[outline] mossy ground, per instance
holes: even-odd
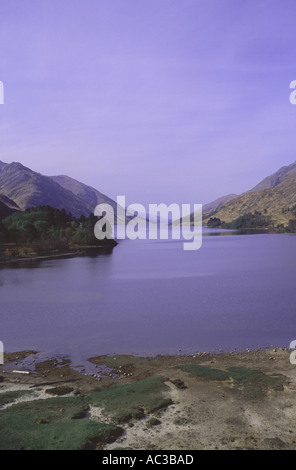
[[[89,401],[92,406],[98,406],[104,408],[104,412],[113,416],[116,421],[121,423],[136,419],[142,418],[146,415],[167,407],[173,402],[169,399],[164,397],[163,393],[168,389],[164,382],[165,379],[161,377],[151,377],[143,379],[131,384],[127,384],[120,386],[115,386],[92,393],[89,398]]]
[[[229,373],[225,371],[212,368],[206,366],[190,364],[186,364],[180,367],[182,371],[190,373],[192,375],[199,377],[203,377],[211,380],[220,381],[230,380],[230,378],[231,378]]]
[[[19,390],[15,391],[11,391],[0,393],[0,407],[6,405],[26,396],[30,397],[35,395],[35,391],[23,390]]]
[[[229,367],[228,370],[234,382],[234,386],[241,389],[243,393],[249,397],[254,399],[261,398],[270,390],[275,390],[279,391],[283,390],[283,378],[281,377],[270,376],[265,374],[261,371],[247,368],[243,367]]]
[[[94,422],[85,417],[88,409],[88,406],[84,399],[77,397],[69,397],[65,398],[53,398],[20,403],[13,405],[6,409],[0,411],[0,450],[18,449],[31,450],[64,450],[87,449],[94,448],[98,442],[103,443],[113,442],[118,436],[122,434],[123,430],[117,426]]]
[[[262,371],[251,369],[244,367],[230,367],[225,370],[221,370],[205,366],[189,364],[180,367],[182,371],[187,372],[194,376],[201,377],[211,380],[218,381],[232,381],[235,391],[240,391],[251,399],[251,398],[255,399],[263,397],[269,389],[278,390],[283,390],[283,379],[279,377],[270,376],[263,373]]]
[[[29,401],[13,404],[7,408],[0,410],[0,450],[17,449],[67,450],[95,448],[99,444],[101,445],[115,441],[123,433],[123,429],[118,425],[142,418],[147,414],[166,407],[172,403],[170,399],[164,398],[163,393],[167,388],[162,377],[152,377],[129,384],[114,386],[89,393],[84,395],[63,397],[59,396],[52,398]],[[102,408],[104,414],[112,420],[112,424],[108,424],[91,420],[88,416],[89,405]],[[0,399],[2,404],[10,403],[26,394],[34,392],[23,391],[0,393]],[[65,387],[57,387],[54,391],[59,394],[60,390],[65,391]]]
[[[296,449],[296,435],[294,430],[296,381],[295,376],[295,367],[289,360],[290,351],[282,348],[264,349],[259,350],[234,353],[209,354],[199,353],[188,356],[160,356],[144,358],[125,356],[98,357],[94,359],[96,374],[86,375],[78,371],[65,361],[55,360],[41,363],[33,370],[37,358],[28,358],[28,366],[32,371],[29,375],[14,374],[15,362],[20,360],[20,353],[15,353],[1,375],[0,394],[2,401],[0,407],[0,449],[109,449],[187,449]],[[59,394],[72,389],[71,395],[63,396]],[[49,389],[55,394],[55,398],[45,394]],[[113,372],[104,374],[105,367]],[[23,362],[20,368],[27,368]]]
[[[71,393],[75,390],[71,387],[63,386],[58,386],[60,387],[56,387],[50,388],[45,390],[46,393],[51,395],[60,396],[66,395]]]

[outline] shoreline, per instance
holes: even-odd
[[[258,349],[241,352],[228,352],[145,357],[130,355],[108,355],[88,358],[93,371],[88,373],[82,368],[73,367],[69,359],[58,357],[38,362],[36,351],[27,351],[5,354],[5,365],[0,367],[0,421],[9,418],[8,424],[18,420],[20,410],[26,414],[25,434],[32,432],[28,423],[39,407],[43,416],[53,412],[46,408],[54,403],[64,409],[81,407],[79,419],[75,420],[65,417],[63,426],[77,426],[77,435],[81,441],[77,448],[85,448],[85,434],[80,435],[80,426],[97,426],[94,448],[98,450],[127,449],[176,449],[296,449],[296,434],[294,430],[296,381],[295,366],[289,361],[290,349],[273,347],[273,349]],[[44,430],[53,428],[60,434],[60,417],[51,415],[50,424],[34,425],[34,447],[55,448],[60,441],[47,441]],[[17,429],[8,429],[12,435],[9,442],[4,438],[5,431],[0,432],[0,446],[13,447],[18,440],[25,449],[29,444],[17,433]],[[28,374],[23,374],[26,362],[30,361],[32,368]],[[107,433],[108,437],[102,435],[102,425]],[[41,431],[37,438],[35,426]],[[276,416],[277,428],[273,427]]]
[[[72,257],[87,256],[91,252],[97,252],[98,254],[106,251],[107,250],[111,250],[116,247],[118,243],[114,241],[117,244],[109,244],[98,246],[86,246],[75,250],[56,252],[50,252],[46,254],[38,254],[29,256],[17,257],[0,258],[0,265],[13,263],[17,262],[28,261],[34,261],[60,258],[61,259]]]

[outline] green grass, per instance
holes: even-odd
[[[207,367],[199,365],[188,364],[180,367],[182,371],[187,372],[194,376],[207,378],[208,379],[216,381],[221,381],[230,380],[231,377],[229,373],[225,371]]]
[[[117,426],[94,422],[85,417],[88,407],[87,403],[81,397],[63,397],[16,404],[4,410],[0,410],[0,450],[20,449],[29,450],[66,450],[89,449],[94,448],[98,442],[103,443],[112,442],[122,434],[123,430]]]
[[[260,398],[265,395],[269,388],[271,389],[279,391],[283,390],[283,386],[282,379],[278,377],[274,377],[268,376],[261,371],[257,370],[250,369],[243,367],[230,367],[228,370],[232,377],[235,386],[242,388],[244,394],[250,398]]]
[[[150,428],[150,427],[157,426],[161,424],[161,421],[155,417],[152,417],[147,421],[146,426]]]
[[[261,399],[270,389],[279,391],[283,390],[283,378],[269,376],[258,370],[251,369],[244,367],[229,367],[226,371],[212,368],[205,366],[188,364],[180,367],[182,371],[187,372],[194,376],[205,378],[215,381],[219,381],[232,380],[234,386],[233,389],[237,392],[242,392],[247,397],[251,399]]]
[[[52,398],[24,402],[13,404],[8,408],[0,410],[0,450],[20,449],[29,450],[66,450],[89,449],[95,448],[98,442],[102,445],[115,441],[124,431],[118,424],[142,418],[147,414],[163,409],[172,404],[171,400],[164,397],[164,392],[169,388],[164,384],[165,379],[161,377],[151,377],[129,384],[102,389],[85,395],[63,397],[59,396]],[[103,412],[113,420],[114,424],[105,424],[88,419],[87,414],[90,405],[103,408]],[[1,393],[2,403],[10,403],[28,393],[27,391]],[[60,393],[61,386],[55,392]]]
[[[168,388],[164,383],[163,377],[152,377],[143,379],[132,384],[128,384],[120,386],[115,386],[92,393],[89,397],[89,402],[92,406],[103,407],[104,413],[111,414],[116,421],[120,423],[131,421],[133,419],[139,419],[143,417],[147,414],[152,413],[157,410],[165,408],[173,402],[162,395]]]
[[[75,390],[71,387],[63,386],[58,386],[60,387],[49,388],[51,389],[47,389],[44,391],[48,394],[57,396],[61,396],[69,394]]]
[[[10,403],[12,403],[18,399],[27,396],[34,396],[35,394],[35,392],[34,391],[24,390],[19,390],[17,391],[12,391],[1,393],[0,394],[0,407],[1,407]]]

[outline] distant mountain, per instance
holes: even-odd
[[[282,167],[275,173],[269,176],[264,179],[252,189],[238,196],[233,195],[225,196],[225,201],[221,198],[209,204],[203,206],[203,222],[205,226],[210,218],[214,217],[224,222],[231,222],[240,216],[249,213],[253,213],[257,211],[270,216],[275,225],[280,224],[287,225],[291,217],[289,210],[292,206],[296,204],[296,161],[290,165]],[[185,226],[193,221],[193,213],[183,222]],[[215,206],[216,201],[221,201],[222,203]]]
[[[256,192],[260,191],[264,189],[274,188],[290,176],[296,176],[296,161],[288,166],[284,166],[279,169],[278,171],[262,180],[262,181],[253,188],[247,192]]]
[[[232,200],[222,206],[216,211],[214,213],[214,216],[225,222],[230,222],[247,213],[253,213],[257,211],[270,216],[276,225],[281,224],[287,225],[292,217],[288,209],[292,207],[296,204],[296,176],[289,176],[277,185],[273,187],[253,192],[249,192],[244,194],[239,197]],[[206,223],[213,214],[207,213],[204,220]]]
[[[110,198],[103,194],[97,190],[78,181],[70,177],[62,175],[64,176],[52,176],[51,179],[57,183],[65,189],[69,191],[84,201],[88,204],[94,209],[98,204],[105,203],[109,203],[112,207],[116,208],[116,203]]]
[[[207,204],[203,205],[203,213],[208,213],[213,212],[215,211],[225,203],[233,199],[238,197],[238,195],[234,194],[231,194],[224,196],[217,199]],[[193,224],[194,220],[194,213],[191,214],[186,216],[180,219],[182,225],[188,225]],[[180,221],[174,221],[173,220],[172,225],[178,225]]]
[[[0,161],[0,196],[4,196],[14,201],[21,210],[36,206],[47,205],[59,209],[64,209],[75,217],[86,216],[93,212],[98,203],[108,203],[116,210],[116,204],[113,200],[96,190],[67,176],[63,176],[49,177],[33,171],[19,163],[14,163],[8,164]]]
[[[236,194],[230,194],[225,196],[224,196],[217,199],[203,206],[203,210],[204,212],[208,212],[216,210],[224,204],[229,201],[238,197],[238,195]]]
[[[64,209],[69,212],[78,217],[83,214],[88,216],[93,209],[90,206],[70,192],[63,188],[49,177],[37,173],[19,163],[13,163],[0,166],[0,194],[4,195],[15,201],[22,210],[39,205],[49,205],[58,209]]]
[[[77,197],[86,203],[91,210],[92,213],[98,204],[109,204],[113,208],[114,214],[118,215],[117,214],[117,203],[113,200],[105,195],[94,188],[65,175],[59,176],[54,176],[50,178],[57,183],[66,190],[69,191]],[[124,218],[118,217],[120,223],[125,223]]]

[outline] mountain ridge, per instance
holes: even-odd
[[[117,203],[110,198],[97,190],[67,176],[47,176],[36,172],[18,162],[6,163],[0,161],[0,197],[6,197],[10,200],[21,210],[25,210],[32,207],[48,205],[58,209],[64,209],[75,217],[86,216],[93,213],[97,204],[104,203],[111,205],[116,214]]]
[[[214,214],[212,213],[204,214],[204,222],[208,222],[210,218],[214,216],[224,222],[229,223],[241,216],[242,216],[248,213],[255,213],[256,211],[270,216],[275,225],[288,225],[290,219],[292,218],[290,214],[290,208],[296,204],[296,197],[295,193],[296,185],[296,176],[291,175],[273,187],[263,189],[259,191],[245,193],[239,197],[230,201],[219,208]]]
[[[288,209],[296,204],[296,161],[288,165],[282,167],[274,173],[261,180],[258,184],[251,189],[237,196],[230,199],[222,204],[214,206],[219,200],[223,200],[223,197],[203,206],[203,224],[207,225],[211,217],[222,222],[230,223],[237,218],[248,213],[261,212],[271,217],[274,225],[287,225],[291,217]],[[192,224],[194,214],[190,214],[181,224],[187,225]]]
[[[281,168],[271,175],[266,177],[260,182],[250,190],[246,192],[255,192],[259,191],[263,189],[267,189],[275,187],[283,181],[290,176],[295,175],[296,175],[296,161],[291,164],[290,165],[281,167]]]

